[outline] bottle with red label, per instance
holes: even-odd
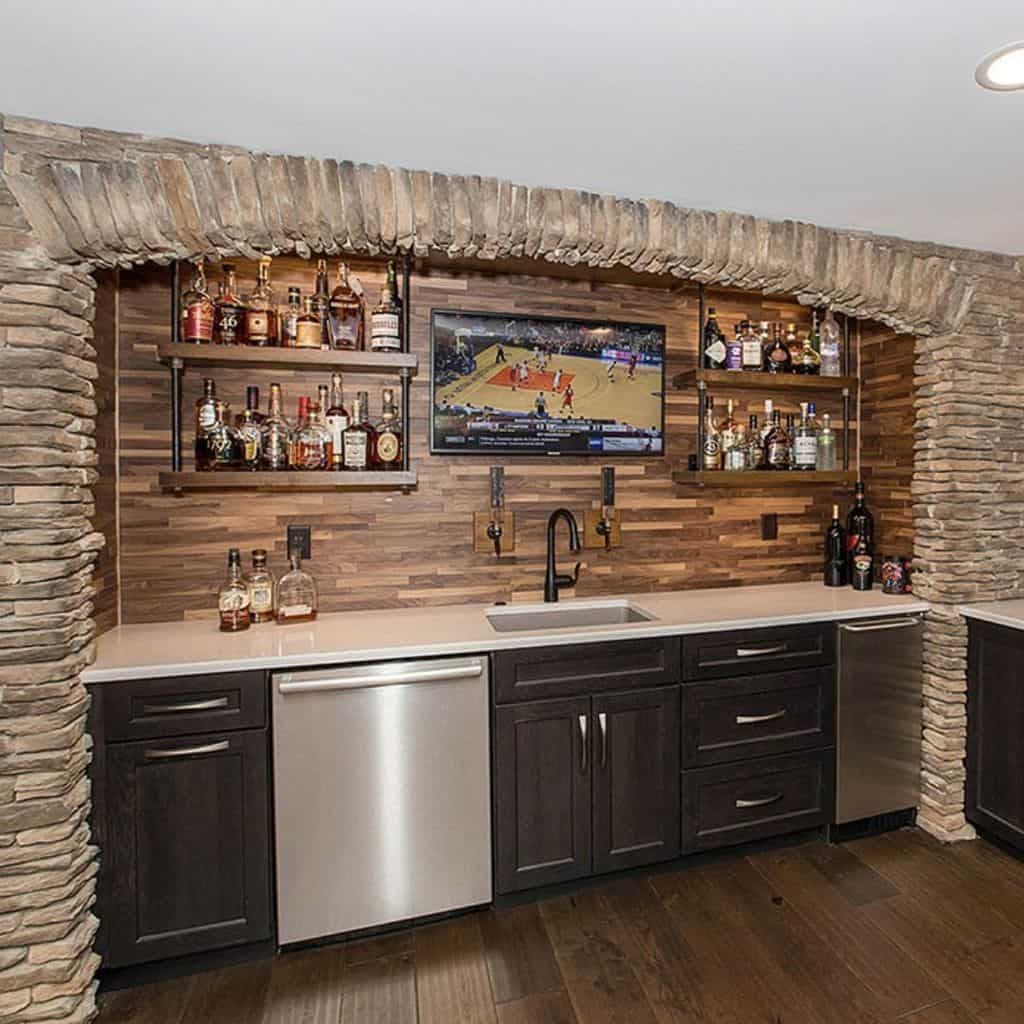
[[[214,304],[209,294],[202,261],[198,261],[195,266],[189,286],[182,293],[179,313],[180,329],[180,341],[188,343],[202,344],[211,343],[213,339],[214,321]]]
[[[847,540],[849,556],[849,578],[854,589],[866,590],[871,589],[874,569],[873,551],[874,533],[874,519],[865,502],[865,489],[864,482],[859,480],[856,484],[854,505],[848,514],[847,521]]]

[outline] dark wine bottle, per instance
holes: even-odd
[[[703,328],[702,341],[702,359],[704,368],[717,370],[725,368],[726,362],[727,349],[725,336],[718,324],[715,307],[709,307],[706,322]]]
[[[824,585],[831,587],[840,587],[846,585],[848,579],[847,572],[847,553],[845,532],[839,521],[839,505],[833,505],[832,520],[825,534],[824,559]]]
[[[854,551],[863,539],[866,554],[873,556],[874,530],[874,520],[865,503],[865,486],[863,481],[858,480],[855,489],[855,502],[847,516],[847,544],[849,556],[848,572],[850,580],[853,581],[853,563]]]

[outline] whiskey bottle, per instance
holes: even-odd
[[[252,623],[260,623],[274,620],[274,602],[275,580],[273,573],[267,568],[267,552],[263,549],[256,549],[251,552],[252,560],[252,569],[245,575],[244,580],[249,592],[250,619]]]
[[[726,346],[725,369],[731,371],[742,371],[743,367],[743,342],[741,330],[741,324],[737,324],[735,328],[734,337],[726,342]]]
[[[702,342],[703,365],[705,369],[723,369],[725,365],[726,355],[725,337],[718,324],[715,307],[709,307],[706,322],[703,329]]]
[[[287,303],[279,313],[279,342],[282,347],[297,347],[297,322],[303,311],[300,288],[294,286],[289,286],[287,296]]]
[[[761,338],[755,332],[750,321],[746,319],[741,323],[742,349],[742,370],[750,372],[760,372],[763,367],[763,350]]]
[[[705,401],[704,443],[702,457],[702,466],[705,471],[714,471],[721,469],[721,450],[718,423],[714,413],[714,399],[709,396]]]
[[[241,444],[242,451],[241,458],[241,467],[248,470],[258,470],[260,466],[260,454],[262,438],[261,424],[255,420],[255,414],[251,408],[247,408],[243,413],[237,427],[237,431]]]
[[[734,400],[730,398],[727,402],[727,411],[725,419],[719,425],[719,444],[723,466],[728,458],[729,451],[736,445],[738,423],[734,417]]]
[[[224,280],[221,285],[220,292],[215,303],[214,318],[214,342],[221,344],[242,344],[244,340],[244,319],[245,307],[238,294],[235,265],[223,263]]]
[[[271,259],[265,256],[259,260],[257,282],[246,303],[245,314],[245,332],[247,344],[261,346],[271,346],[277,344],[277,312],[273,292],[270,285],[269,274]]]
[[[323,325],[315,310],[315,296],[307,296],[303,301],[303,310],[298,316],[296,322],[296,347],[306,349],[322,349],[323,335]]]
[[[401,351],[401,307],[397,297],[396,271],[394,262],[388,262],[387,277],[382,290],[380,301],[371,314],[370,346],[373,351]]]
[[[832,509],[832,521],[825,534],[824,567],[824,584],[829,587],[836,587],[845,586],[847,582],[847,557],[846,536],[839,520],[839,507],[836,503]]]
[[[214,313],[214,304],[209,295],[202,260],[195,264],[190,284],[182,294],[179,313],[180,341],[195,344],[211,343],[213,339]]]
[[[823,426],[818,436],[816,468],[820,471],[834,471],[837,467],[837,451],[836,436],[831,426],[831,416],[826,413],[823,417]]]
[[[780,413],[776,409],[773,413],[771,428],[765,440],[765,469],[783,471],[790,469],[791,451],[790,437],[782,424]]]
[[[211,428],[216,420],[217,410],[216,383],[212,378],[203,378],[203,395],[195,402],[194,435],[196,441],[207,430]]]
[[[258,424],[262,424],[265,418],[260,411],[260,390],[258,386],[252,385],[246,386],[246,410],[252,412],[252,420]],[[242,416],[239,416],[235,426],[240,425]]]
[[[382,394],[382,418],[375,431],[375,467],[384,471],[401,470],[403,458],[403,432],[392,388],[384,388]]]
[[[723,468],[727,471],[741,471],[747,469],[747,454],[748,440],[746,428],[741,424],[737,424],[734,433],[734,442],[724,451],[723,462]]]
[[[326,260],[320,258],[317,262],[317,270],[315,288],[312,298],[312,312],[318,319],[320,327],[320,334],[319,347],[329,349],[328,322],[330,296],[327,266]],[[307,344],[303,347],[313,347]]]
[[[772,428],[773,418],[773,399],[764,399],[764,418],[761,430],[761,436],[762,448],[766,439]]]
[[[793,466],[796,470],[805,471],[814,471],[817,467],[818,433],[808,417],[808,403],[800,403],[801,411],[801,421],[795,432],[793,440]]]
[[[271,383],[267,418],[261,426],[260,461],[261,468],[265,470],[288,470],[292,432],[282,412],[282,396],[280,384]]]
[[[788,373],[792,371],[792,353],[787,343],[783,338],[781,326],[775,325],[773,336],[765,352],[765,360],[764,369],[771,373]]]
[[[855,502],[847,517],[847,539],[849,559],[849,574],[853,586],[858,589],[870,589],[870,585],[858,587],[855,570],[854,553],[860,547],[862,560],[865,556],[870,560],[873,553],[874,524],[873,517],[865,502],[865,486],[863,481],[858,480],[855,489]]]
[[[820,330],[821,376],[836,377],[841,376],[841,334],[839,326],[835,320],[830,305],[826,311]]]
[[[227,421],[227,406],[223,402],[215,401],[215,418],[213,424],[197,435],[195,443],[195,467],[197,471],[209,471],[241,468],[244,460],[244,447],[238,432]]]
[[[816,329],[814,327],[804,340],[802,345],[798,348],[793,358],[793,372],[803,375],[819,375],[821,371],[821,357],[814,347],[816,339]]]
[[[353,402],[351,422],[343,434],[344,465],[346,470],[364,471],[371,468],[375,446],[374,430],[368,421],[368,402],[367,393],[360,391]]]
[[[752,413],[749,418],[748,425],[744,468],[748,470],[762,470],[764,459],[764,452],[763,439],[757,415]]]
[[[344,455],[343,434],[349,423],[349,414],[344,406],[342,374],[337,372],[332,374],[328,404],[325,418],[325,422],[331,439],[330,460],[330,469],[339,470],[344,469]]]
[[[299,553],[291,551],[289,555],[291,570],[281,577],[277,585],[277,601],[276,620],[278,624],[287,624],[314,620],[317,614],[318,598],[316,583],[312,576],[303,570]]]
[[[294,463],[296,468],[309,471],[316,471],[328,469],[331,442],[329,433],[324,423],[324,410],[327,388],[321,387],[320,401],[307,404],[307,417],[297,432],[295,446],[296,457]]]
[[[297,401],[297,413],[292,432],[289,453],[289,464],[291,469],[301,469],[300,463],[299,436],[308,423],[310,400],[308,396],[300,396]]]
[[[228,574],[227,579],[219,591],[218,604],[221,631],[241,631],[249,628],[251,619],[250,615],[249,590],[242,578],[242,574],[239,549],[231,548],[228,554]]]
[[[329,299],[327,324],[330,347],[334,349],[349,350],[359,350],[363,348],[364,308],[362,298],[356,293],[349,279],[349,269],[346,263],[340,263],[338,273],[338,282]]]

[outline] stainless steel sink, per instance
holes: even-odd
[[[625,600],[598,603],[535,605],[522,608],[508,607],[496,608],[485,613],[492,628],[499,632],[511,632],[574,628],[653,621],[656,617]]]

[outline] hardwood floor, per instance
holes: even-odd
[[[816,843],[643,877],[623,878],[524,906],[466,916],[394,936],[286,955],[271,961],[220,970],[177,981],[101,995],[99,1024],[890,1024],[1020,1024],[1024,1019],[1024,864],[983,841],[944,846],[919,831],[907,830],[835,846]]]

